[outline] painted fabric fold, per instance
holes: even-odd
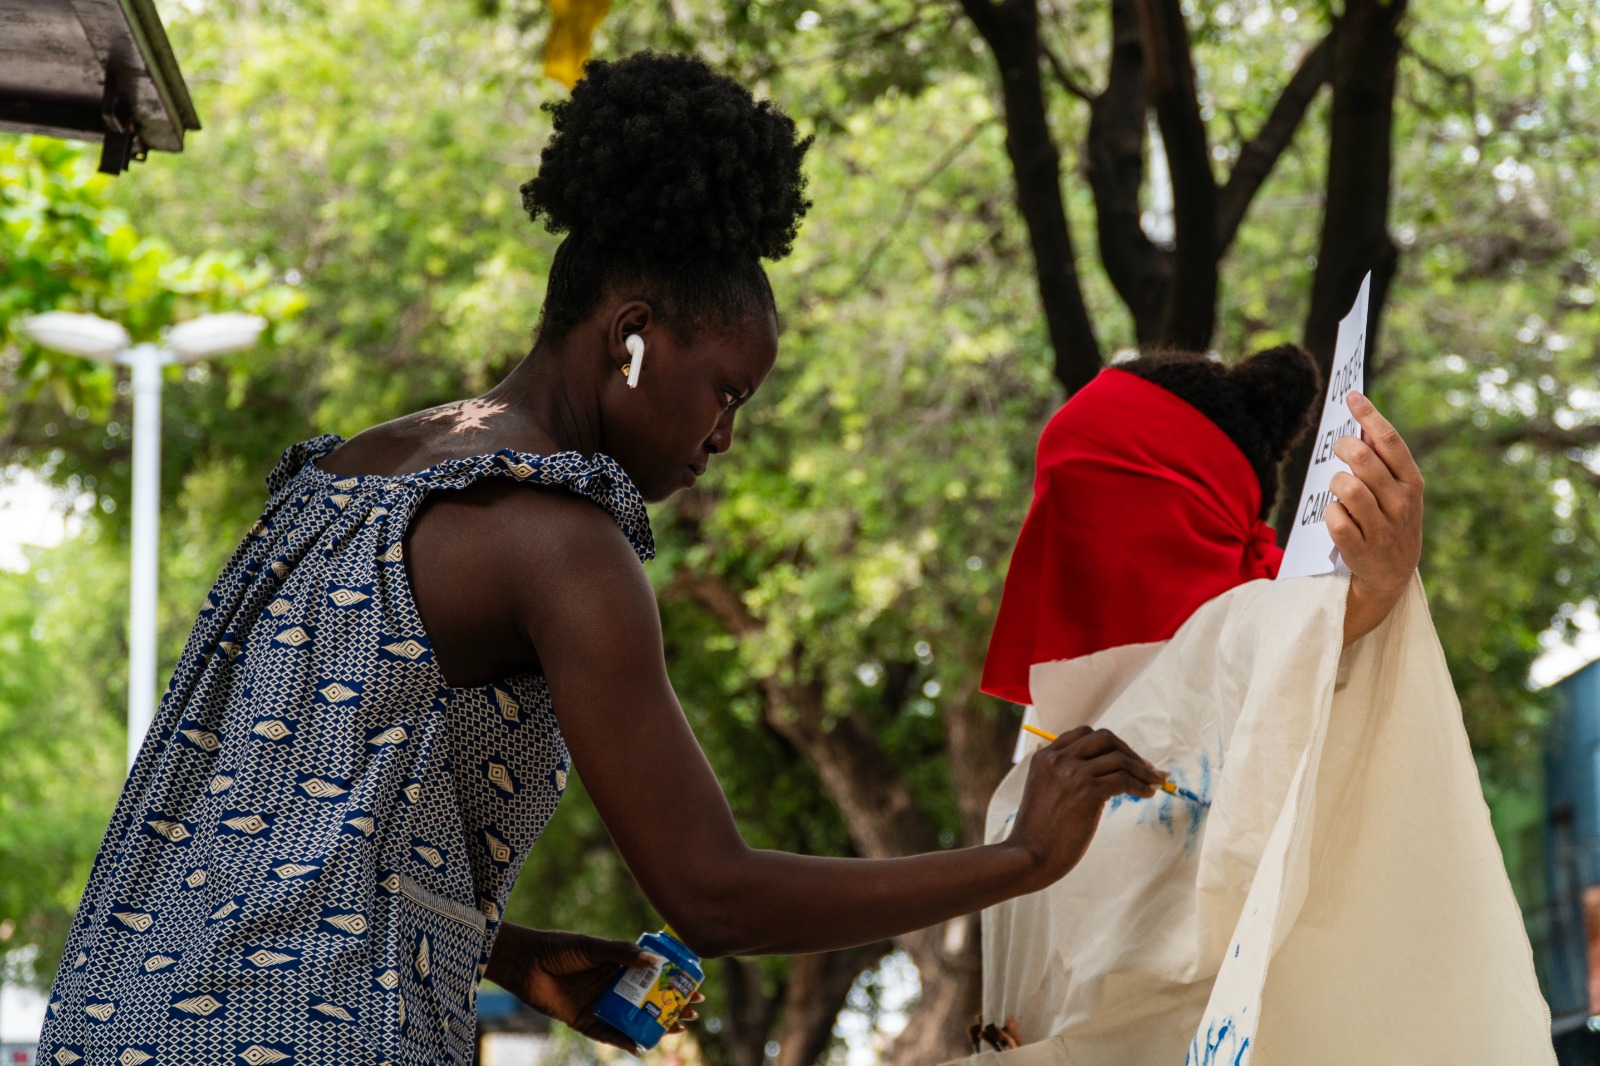
[[[1315,1066],[1361,1062],[1553,1063],[1548,1011],[1538,991],[1530,948],[1492,831],[1454,693],[1418,581],[1382,626],[1340,653],[1347,579],[1324,577],[1244,584],[1201,607],[1170,641],[1121,647],[1033,667],[1030,680],[1040,725],[1056,733],[1084,723],[1112,729],[1174,777],[1181,794],[1111,803],[1084,861],[1056,886],[984,911],[984,1021],[1017,1017],[1025,1048],[965,1060],[1002,1066]],[[989,809],[988,840],[1004,839],[1021,795],[1027,765],[1019,764],[998,788]]]

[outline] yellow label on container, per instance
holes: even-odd
[[[692,978],[679,967],[669,962],[657,970],[643,971],[647,973],[654,971],[654,980],[641,990],[643,994],[634,1003],[649,1014],[663,1029],[671,1029],[694,993],[696,985]]]

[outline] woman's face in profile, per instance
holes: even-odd
[[[680,337],[674,329],[658,327],[649,330],[638,388],[629,390],[618,378],[605,404],[605,451],[623,467],[647,502],[658,502],[694,484],[706,471],[707,466],[732,446],[736,415],[772,369],[777,353],[776,323],[771,311],[762,310],[730,325],[704,328],[689,337]]]

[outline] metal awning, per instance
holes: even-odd
[[[0,0],[0,130],[103,143],[100,170],[113,174],[123,172],[131,159],[142,159],[149,150],[181,152],[185,132],[201,126],[152,0]]]

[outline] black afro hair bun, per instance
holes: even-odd
[[[1286,344],[1251,355],[1231,369],[1230,377],[1243,391],[1250,409],[1266,435],[1271,451],[1280,462],[1308,427],[1311,408],[1321,392],[1320,373],[1311,355],[1297,345]]]
[[[554,134],[542,152],[538,175],[521,187],[524,206],[533,219],[588,246],[650,265],[681,263],[704,257],[720,260],[779,259],[789,252],[807,207],[801,161],[812,139],[797,139],[795,123],[771,101],[757,102],[748,90],[691,55],[641,52],[616,61],[591,61],[569,98],[545,105],[554,118]]]
[[[1133,373],[1178,395],[1214,422],[1239,447],[1256,473],[1262,489],[1261,518],[1268,516],[1279,492],[1279,466],[1289,450],[1309,426],[1311,413],[1321,390],[1320,374],[1312,356],[1299,346],[1287,344],[1253,354],[1232,367],[1199,354],[1180,351],[1155,352],[1118,364],[1118,369]]]

